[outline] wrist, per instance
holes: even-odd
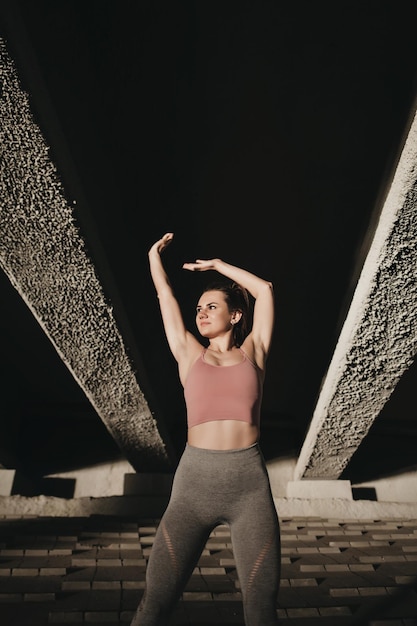
[[[158,246],[155,244],[149,249],[148,254],[149,257],[160,257],[160,253],[158,249]]]

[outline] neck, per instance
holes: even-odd
[[[237,348],[237,346],[233,344],[232,345],[224,346],[210,343],[207,349],[213,352],[220,353],[231,351]]]

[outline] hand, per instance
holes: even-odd
[[[173,233],[166,233],[162,238],[155,242],[149,251],[150,254],[154,249],[158,254],[161,254],[166,247],[172,242],[174,235]]]
[[[194,263],[184,263],[182,267],[187,270],[192,271],[200,271],[215,270],[215,264],[218,259],[214,259],[208,260],[197,259]]]

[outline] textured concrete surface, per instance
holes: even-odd
[[[2,96],[0,100],[0,141],[2,149],[0,175],[0,265],[33,314],[127,458],[137,470],[145,468],[167,468],[170,464],[167,449],[126,352],[122,337],[113,314],[111,302],[107,301],[94,266],[75,220],[72,201],[67,198],[55,167],[49,156],[49,148],[33,118],[28,95],[21,89],[16,71],[4,42],[0,38],[0,77],[2,85]]]
[[[387,185],[388,190],[373,240],[361,273],[348,314],[320,393],[311,424],[296,466],[295,478],[336,478],[340,476],[392,393],[401,377],[414,360],[417,349],[417,284],[416,280],[417,250],[417,116],[414,117],[391,184]]]
[[[164,511],[168,501],[168,494],[155,493],[147,495],[117,496],[100,497],[100,498],[87,497],[65,500],[67,499],[48,496],[38,496],[30,497],[18,496],[0,497],[0,515],[15,516],[29,515],[68,516],[85,516],[98,514],[115,515],[147,514],[158,518]],[[348,519],[410,519],[417,518],[417,502],[378,502],[367,500],[351,500],[344,498],[297,498],[275,497],[274,501],[279,515],[292,516],[299,516],[340,517]]]
[[[287,485],[287,496],[291,498],[311,499],[340,498],[351,500],[353,499],[351,481],[343,480],[302,480],[300,481],[289,481]]]

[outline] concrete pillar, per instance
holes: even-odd
[[[401,377],[414,360],[417,349],[417,120],[415,111],[392,179],[387,187],[387,193],[375,232],[343,327],[323,384],[307,435],[295,469],[294,479],[309,478],[335,479],[340,476],[394,390]]]
[[[126,351],[123,338],[113,313],[112,303],[106,298],[95,267],[88,253],[82,234],[76,224],[75,205],[68,200],[40,129],[34,121],[28,96],[21,88],[14,64],[7,51],[4,41],[0,38],[0,73],[2,85],[0,104],[2,163],[0,174],[0,266],[33,314],[132,466],[137,470],[170,468],[171,464],[167,446],[136,377],[135,372]]]

